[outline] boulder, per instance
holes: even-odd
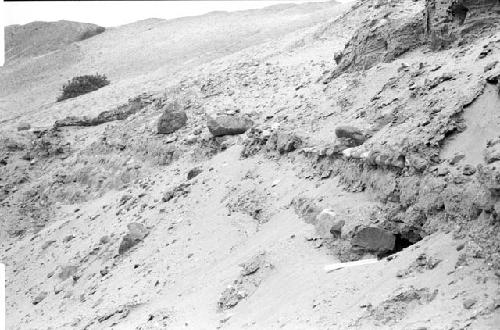
[[[119,254],[121,255],[140,242],[147,236],[149,232],[147,228],[143,225],[139,223],[131,223],[127,225],[129,231],[123,238],[120,244],[119,249]]]
[[[221,115],[213,116],[207,115],[207,126],[210,132],[214,136],[218,136],[231,135],[242,134],[244,133],[253,126],[253,121],[247,117],[240,115]]]
[[[157,128],[158,134],[170,134],[184,127],[187,122],[187,116],[185,112],[180,110],[173,111],[169,111],[169,109],[166,110],[158,120]]]
[[[335,133],[338,138],[349,139],[352,143],[353,144],[349,146],[351,147],[358,146],[362,144],[366,141],[366,137],[364,133],[359,129],[355,127],[349,126],[340,126],[335,129]]]
[[[316,222],[316,230],[319,235],[323,238],[329,238],[333,237],[337,238],[341,236],[341,230],[345,223],[345,221],[339,218],[337,214],[331,209],[325,209],[318,214]]]
[[[393,250],[395,246],[395,235],[388,231],[375,227],[365,227],[356,233],[351,241],[351,244],[353,248],[368,252],[381,253],[387,252]]]

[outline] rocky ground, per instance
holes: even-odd
[[[424,24],[430,1],[380,0],[341,5],[330,3],[290,6],[230,14],[217,13],[169,22],[150,20],[112,29],[44,56],[9,64],[0,71],[5,88],[1,95],[0,166],[1,261],[7,265],[7,329],[495,329],[500,322],[499,278],[500,274],[500,172],[500,108],[499,85],[500,33],[497,16],[484,23],[479,15],[461,25],[459,37],[436,48],[436,39],[430,40]],[[111,85],[77,98],[55,103],[58,85],[86,68],[109,74]],[[176,44],[176,36],[196,35],[198,24],[217,21],[221,24],[206,32],[225,49],[211,54],[213,45]],[[374,259],[368,263],[327,272],[325,265]],[[115,56],[133,47],[145,49],[120,62]],[[263,22],[253,40],[251,22]],[[172,38],[174,52],[157,40]],[[232,25],[233,37],[216,33]],[[64,65],[53,67],[63,57]]]

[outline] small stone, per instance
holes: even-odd
[[[472,175],[476,172],[476,168],[471,165],[468,164],[464,166],[463,170],[463,174],[467,176],[471,176]]]
[[[461,160],[465,158],[465,154],[463,153],[457,153],[449,160],[449,164],[451,165],[455,165],[458,164]]]
[[[74,238],[76,237],[74,236],[70,234],[71,235],[68,235],[63,238],[63,242],[66,243],[70,241]]]
[[[444,166],[439,166],[437,170],[437,176],[446,176],[450,171],[448,167]]]
[[[59,278],[64,281],[65,280],[72,276],[77,272],[78,268],[77,266],[71,265],[70,266],[66,266],[62,267],[60,272],[58,275]]]
[[[472,308],[472,306],[476,304],[477,300],[476,298],[468,298],[470,299],[466,299],[463,303],[463,307],[466,309],[468,309]]]
[[[491,145],[486,149],[485,153],[485,157],[486,163],[488,163],[489,164],[500,160],[500,143],[496,143],[492,145]]]
[[[44,244],[40,247],[44,250],[57,241],[54,240],[51,240],[44,242]]]
[[[106,235],[104,236],[102,236],[99,241],[99,244],[103,245],[109,243],[110,241],[110,236]]]
[[[17,126],[17,130],[20,131],[29,130],[31,129],[31,125],[28,123],[21,123]]]
[[[48,296],[48,292],[44,291],[42,291],[36,296],[32,302],[33,305],[37,305],[38,304],[42,301]]]
[[[197,167],[190,170],[187,175],[187,179],[190,180],[195,177],[202,173],[204,171],[200,168]]]
[[[149,231],[148,230],[144,225],[140,223],[134,222],[135,223],[130,223],[127,225],[127,229],[128,229],[130,233],[142,239],[147,235]]]
[[[500,61],[496,60],[492,62],[491,62],[484,67],[484,71],[485,73],[493,69],[499,62]]]
[[[316,218],[316,231],[321,237],[326,238],[331,238],[332,236],[336,238],[340,237],[342,228],[346,222],[342,219],[339,219],[338,215],[334,211],[330,209],[325,209],[319,213]]]
[[[265,253],[262,253],[255,256],[249,261],[240,265],[242,268],[241,275],[243,276],[247,276],[255,273],[264,265],[265,261]]]

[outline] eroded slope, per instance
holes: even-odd
[[[370,34],[371,21],[410,19],[426,7],[423,1],[361,1],[342,16],[259,46],[252,47],[184,72],[175,80],[152,80],[145,95],[139,89],[128,95],[129,103],[92,93],[61,107],[52,104],[46,113],[62,112],[46,119],[48,128],[23,131],[4,130],[2,169],[3,260],[8,266],[9,328],[150,329],[178,328],[323,329],[494,329],[499,320],[498,281],[499,262],[498,179],[499,145],[494,134],[499,118],[494,106],[498,97],[500,34],[495,28],[463,37],[471,43],[460,43],[460,38],[440,52],[430,51],[428,37],[393,57],[377,57],[365,71],[355,65],[338,75],[334,52],[351,53],[349,39]],[[125,118],[79,127],[87,118],[67,119],[77,126],[53,127],[55,120],[71,115],[96,115],[102,111],[72,112],[69,105],[99,104],[101,109],[118,111],[133,103],[141,105]],[[231,118],[247,115],[254,126],[244,134],[215,137],[209,132],[207,117],[218,114]],[[157,127],[161,113],[171,111],[171,101],[178,101],[189,120],[172,134],[158,134]],[[358,234],[364,228],[374,228],[397,241],[392,250],[368,251],[370,243]],[[377,256],[384,257],[377,263],[325,273],[323,267],[327,264]],[[474,149],[465,146],[473,135]]]

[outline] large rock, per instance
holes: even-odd
[[[180,129],[186,125],[188,119],[186,113],[182,110],[180,105],[176,102],[172,102],[166,106],[162,115],[158,121],[157,128],[159,134],[170,134]]]
[[[119,254],[121,255],[128,251],[131,248],[136,245],[143,240],[147,236],[149,232],[147,228],[143,224],[137,223],[131,223],[127,225],[129,231],[123,238],[121,243],[119,247]]]
[[[214,116],[208,115],[207,118],[207,125],[210,132],[213,136],[235,135],[244,133],[253,126],[253,121],[247,117],[239,115],[218,115]]]
[[[365,227],[355,234],[355,235],[351,241],[351,244],[353,248],[368,252],[381,253],[387,252],[393,250],[395,246],[395,236],[391,232],[375,227]]]

